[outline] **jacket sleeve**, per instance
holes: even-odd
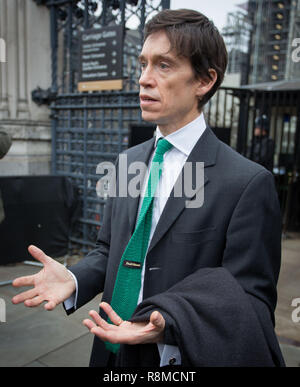
[[[153,310],[159,310],[166,319],[165,344],[179,345],[183,365],[192,366],[265,366],[284,365],[284,363],[274,331],[274,312],[276,304],[276,286],[279,274],[281,251],[281,218],[279,204],[272,174],[263,169],[250,180],[242,193],[232,214],[226,236],[226,244],[223,255],[222,267],[201,269],[187,277],[164,293],[152,297],[139,304],[131,321],[141,321],[150,315]]]

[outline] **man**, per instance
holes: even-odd
[[[275,150],[275,145],[274,140],[268,137],[269,133],[269,120],[265,114],[258,117],[255,121],[254,137],[252,142],[249,148],[249,152],[248,157],[252,160],[262,165],[271,172],[273,171],[274,154]]]
[[[262,167],[246,159],[218,140],[205,123],[202,111],[205,103],[210,99],[222,82],[227,63],[227,53],[223,40],[214,26],[204,15],[192,10],[165,10],[154,17],[146,26],[144,44],[139,60],[141,65],[140,96],[143,119],[157,124],[156,138],[128,150],[122,156],[127,156],[128,166],[137,161],[147,163],[148,169],[143,184],[141,197],[111,196],[107,201],[103,223],[98,236],[96,249],[68,271],[33,245],[29,247],[29,252],[45,266],[37,275],[14,280],[14,286],[35,285],[32,289],[13,298],[14,303],[23,302],[28,306],[36,306],[46,300],[45,309],[50,310],[63,301],[68,314],[77,309],[103,291],[100,315],[92,310],[84,323],[95,336],[90,366],[162,366],[166,365],[199,366],[276,366],[284,364],[274,331],[274,311],[276,304],[276,286],[280,265],[281,238],[279,206],[272,175]],[[194,206],[193,195],[175,196],[175,188],[187,163],[195,165],[204,161],[204,182],[197,189],[204,189],[204,201],[201,206]],[[155,162],[163,167],[155,176]],[[117,188],[124,180],[124,176],[117,176]]]

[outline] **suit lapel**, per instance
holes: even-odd
[[[207,174],[207,168],[215,165],[217,150],[219,145],[219,141],[213,133],[210,128],[207,127],[193,149],[186,162],[196,163],[197,162],[204,162],[204,183],[200,186],[198,191],[204,187],[209,181]],[[182,197],[174,197],[174,187],[161,215],[149,246],[148,253],[150,252],[168,230],[183,210],[185,209],[187,200],[189,201],[193,199],[192,197],[187,197],[183,189]],[[195,181],[195,170],[193,167],[193,181]],[[175,185],[180,183],[181,176],[180,175]]]

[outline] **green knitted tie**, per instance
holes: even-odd
[[[138,219],[134,232],[122,256],[119,267],[111,301],[111,305],[115,312],[124,320],[130,319],[136,307],[141,286],[141,275],[144,261],[147,251],[151,228],[152,221],[153,199],[162,170],[163,157],[166,152],[173,147],[166,139],[159,139],[151,167],[147,187]],[[106,348],[114,353],[119,350],[120,344],[113,344],[109,342],[105,342]],[[111,323],[110,318],[107,322]]]

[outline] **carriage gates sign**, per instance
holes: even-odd
[[[122,90],[123,66],[123,26],[111,26],[106,27],[86,30],[81,34],[80,45],[80,80],[78,84],[78,91],[84,91],[113,90]]]

